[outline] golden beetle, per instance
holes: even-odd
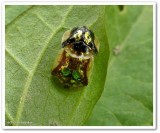
[[[90,76],[90,73],[92,69],[94,60],[94,55],[98,53],[99,45],[98,41],[95,37],[93,32],[84,26],[82,27],[76,27],[74,28],[70,31],[65,32],[62,38],[62,48],[56,60],[55,61],[52,71],[52,75],[53,75],[58,78],[61,83],[65,86],[69,87],[71,86],[76,87],[87,86],[88,84],[88,80]]]

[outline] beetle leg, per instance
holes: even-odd
[[[93,48],[94,53],[97,54],[98,52],[98,51],[94,43],[92,42],[91,41],[88,45],[92,50]]]

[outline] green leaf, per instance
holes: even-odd
[[[32,6],[23,12],[22,10],[17,11],[17,15],[10,17],[12,13],[6,7],[6,18],[8,19],[6,23],[6,61],[5,59],[6,69],[5,73],[6,79],[6,89],[5,93],[6,97],[6,125],[15,125],[24,126],[29,125],[33,126],[66,125],[82,125],[88,118],[95,104],[99,98],[102,92],[104,87],[107,70],[109,52],[106,34],[104,27],[104,18],[105,6]],[[82,26],[84,25],[89,27],[95,34],[98,38],[100,43],[100,49],[99,54],[95,57],[93,70],[89,81],[89,85],[83,88],[71,89],[64,88],[58,84],[55,83],[51,74],[51,69],[54,61],[61,47],[61,39],[64,32],[76,26]],[[20,6],[11,6],[13,11],[22,7]]]
[[[144,126],[146,125],[151,126],[153,123],[153,11],[153,6],[123,6],[121,11],[118,6],[107,6],[106,9],[105,19],[106,21],[106,28],[110,49],[111,52],[110,55],[107,78],[105,85],[105,89],[101,97],[97,103],[94,109],[90,118],[86,123],[86,125],[98,125],[115,126],[119,125],[126,126]]]
[[[14,20],[22,15],[24,15],[22,14],[26,12],[33,6],[26,5],[18,6],[20,5],[10,6],[12,5],[8,5],[4,8],[6,9],[5,12],[6,16],[5,14],[5,25],[7,25],[11,22],[14,21]]]

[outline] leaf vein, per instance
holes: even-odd
[[[53,30],[48,23],[46,23],[44,19],[39,15],[35,13],[31,13],[34,15],[45,25],[46,25],[52,32]]]
[[[53,32],[49,39],[48,43],[45,44],[40,54],[38,59],[37,60],[37,61],[34,66],[32,71],[30,73],[27,79],[27,81],[25,85],[24,90],[22,94],[21,100],[20,100],[17,112],[16,118],[16,122],[18,123],[21,117],[23,110],[25,100],[30,86],[32,81],[32,79],[35,73],[39,63],[41,61],[42,57],[45,52],[47,48],[47,47],[55,34],[59,31],[64,24],[64,23],[66,19],[66,18],[71,10],[73,6],[70,6],[70,7],[67,13],[66,12],[66,17],[64,17],[64,18],[61,22],[61,23],[57,29],[56,28],[55,32]]]
[[[123,92],[122,94],[125,96],[127,96],[134,100],[134,101],[139,103],[140,104],[147,110],[150,112],[153,112],[148,108],[150,107],[148,107],[141,101],[137,99],[133,96],[127,93]]]
[[[14,120],[12,116],[10,114],[7,107],[5,109],[5,113],[7,117],[10,121],[10,122],[14,122]],[[8,122],[8,121],[7,120],[7,122]]]
[[[5,49],[6,53],[20,66],[28,73],[30,73],[29,69],[18,59],[10,52],[12,51],[9,51],[6,47]]]
[[[32,6],[30,7],[26,10],[16,17],[10,22],[6,25],[6,28],[11,24],[16,21],[20,19],[22,17],[35,6]]]

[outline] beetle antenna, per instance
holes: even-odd
[[[72,38],[69,38],[65,41],[62,43],[62,48],[63,48],[68,45],[74,42],[75,42],[75,38],[71,37]]]

